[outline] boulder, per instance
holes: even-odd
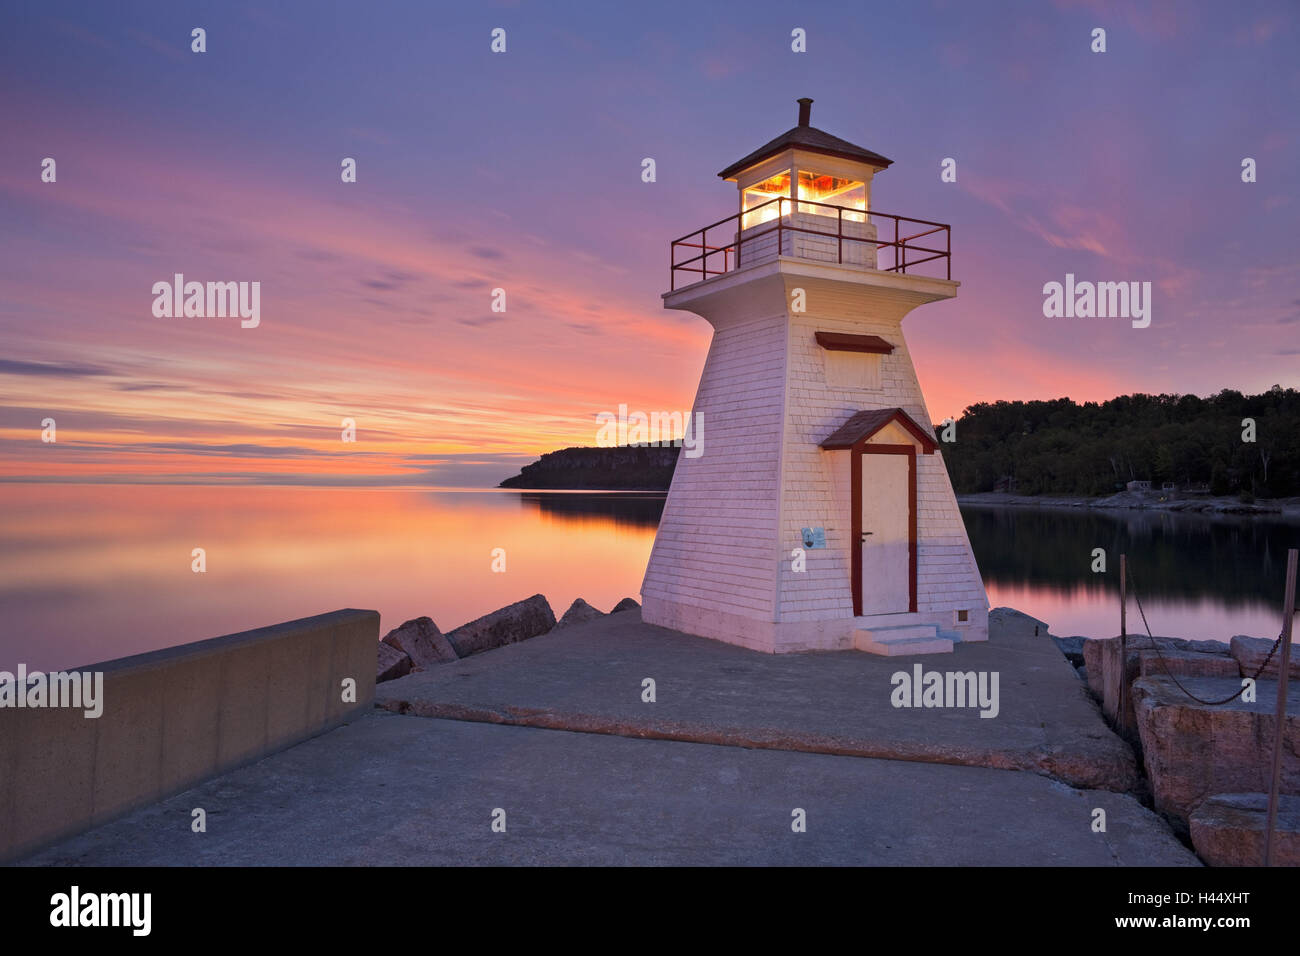
[[[450,632],[445,635],[459,657],[465,657],[498,647],[519,642],[549,632],[557,623],[545,596],[538,594],[481,617]]]
[[[1190,830],[1194,848],[1203,861],[1212,866],[1261,866],[1265,853],[1265,830],[1267,814],[1267,793],[1233,793],[1214,795],[1203,801],[1191,815]],[[1300,796],[1280,795],[1274,834],[1274,864],[1284,866],[1300,866]]]
[[[406,654],[389,645],[378,641],[376,684],[401,677],[411,672],[411,660]]]
[[[596,619],[605,615],[581,598],[576,598],[557,623],[556,628],[564,627]]]
[[[990,626],[1000,631],[1010,627],[1027,629],[1035,629],[1035,635],[1046,635],[1049,630],[1047,623],[1033,617],[1015,608],[1002,606],[990,610],[988,615]]]
[[[1236,669],[1236,661],[1225,655],[1165,649],[1158,654],[1153,650],[1139,651],[1139,669],[1138,678],[1171,674],[1180,678],[1187,677],[1213,677],[1234,678],[1240,676]]]
[[[1101,694],[1104,714],[1114,723],[1120,723],[1118,714],[1121,681],[1130,686],[1141,677],[1171,674],[1178,677],[1237,677],[1236,662],[1227,653],[1227,646],[1213,642],[1189,641],[1173,638],[1156,637],[1154,646],[1148,637],[1129,637],[1126,658],[1121,666],[1119,639],[1113,638],[1100,642]],[[1134,728],[1133,694],[1129,692],[1124,727]],[[1211,652],[1200,649],[1207,644],[1222,649]]]
[[[1241,676],[1253,677],[1268,657],[1275,640],[1238,635],[1231,638],[1230,653],[1239,666]],[[1281,649],[1280,645],[1260,677],[1275,679],[1280,676]],[[1297,680],[1300,676],[1300,654],[1297,654],[1297,648],[1292,646],[1289,670],[1289,681]]]
[[[609,613],[612,614],[627,610],[636,609],[640,609],[640,604],[630,597],[626,597],[618,602]]]
[[[404,622],[401,626],[391,631],[383,638],[383,642],[408,656],[413,670],[424,670],[442,663],[458,659],[458,654],[430,618],[426,616]]]
[[[1088,685],[1090,689],[1097,698],[1102,698],[1104,693],[1103,680],[1104,669],[1102,658],[1104,646],[1108,641],[1101,639],[1087,638],[1083,643],[1083,654],[1085,662],[1085,669],[1088,675]]]
[[[1224,705],[1204,705],[1189,698],[1166,676],[1148,676],[1133,682],[1132,693],[1144,762],[1157,809],[1186,822],[1201,801],[1216,794],[1267,791],[1271,766],[1277,681],[1259,681],[1255,702],[1244,702],[1240,697]],[[1282,770],[1282,793],[1300,794],[1300,688],[1293,684],[1289,687]],[[1179,677],[1184,687],[1206,701],[1226,698],[1241,688],[1241,677]]]
[[[1052,640],[1071,664],[1077,667],[1085,666],[1083,647],[1087,639],[1081,636],[1059,637],[1051,636]]]

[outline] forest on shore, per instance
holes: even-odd
[[[1132,394],[1100,402],[1076,403],[1067,398],[1045,401],[1002,401],[971,405],[956,422],[954,440],[940,444],[955,490],[962,494],[1004,490],[1026,495],[1049,494],[1110,495],[1133,480],[1150,480],[1155,490],[1169,482],[1182,489],[1206,490],[1211,494],[1268,498],[1300,496],[1300,391],[1276,386],[1257,396],[1226,389],[1212,396]],[[936,425],[936,433],[943,437],[943,425]]]
[[[1180,490],[1251,499],[1300,496],[1300,391],[1277,386],[1257,396],[1226,389],[1212,396],[1135,394],[1079,404],[1067,398],[1044,401],[1001,401],[968,406],[940,447],[955,490],[963,494],[1003,490],[1024,495],[1057,494],[1100,496],[1121,491],[1130,480],[1151,481],[1154,490],[1170,482]],[[556,489],[667,490],[680,449],[669,447],[568,448],[550,453],[501,483],[501,487]],[[935,424],[936,436],[945,439],[946,426]]]

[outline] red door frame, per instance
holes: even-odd
[[[917,609],[917,478],[916,447],[910,444],[871,444],[866,436],[850,447],[851,475],[851,567],[854,616],[862,616],[863,600],[861,538],[862,473],[861,456],[865,454],[887,454],[906,455],[908,459],[909,536],[909,612],[915,613]]]

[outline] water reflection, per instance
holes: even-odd
[[[525,499],[517,492],[400,489],[259,487],[7,485],[0,488],[0,671],[22,662],[40,669],[77,666],[347,607],[379,609],[385,630],[415,616],[429,615],[445,630],[534,593],[544,593],[558,616],[578,596],[605,611],[626,596],[637,597],[662,503],[646,496],[530,495]],[[198,546],[206,549],[206,573],[191,572],[191,551]],[[493,571],[494,550],[504,550],[504,571]]]
[[[1281,600],[1287,548],[1300,546],[1300,525],[1260,519],[1165,514],[1141,511],[1109,513],[1038,509],[999,509],[967,506],[961,509],[985,582],[1018,585],[1056,586],[1088,592],[1114,589],[1120,553],[1127,553],[1134,582],[1144,593],[1163,599],[1213,597],[1229,607]],[[1093,549],[1105,549],[1110,576],[1092,573]]]
[[[426,614],[446,630],[532,593],[544,593],[558,615],[578,596],[605,610],[625,596],[637,597],[664,501],[664,495],[403,489],[257,487],[14,485],[0,487],[0,670],[12,670],[19,661],[39,670],[81,665],[347,607],[378,609],[385,629]],[[1055,633],[1111,636],[1118,631],[1117,557],[1127,550],[1155,632],[1184,637],[1226,639],[1235,633],[1276,636],[1286,547],[1300,545],[1300,526],[1279,522],[1130,512],[1110,514],[967,507],[963,512],[992,603],[1019,608],[1050,623]],[[1106,548],[1111,572],[1091,573],[1092,550]],[[191,572],[191,551],[206,548],[207,572]],[[494,550],[505,551],[505,572],[492,571]]]
[[[1300,524],[1276,519],[1174,514],[1142,511],[1107,512],[1022,508],[1005,509],[966,505],[961,510],[992,603],[1017,607],[1050,623],[1055,633],[1113,637],[1119,628],[1118,555],[1127,553],[1132,576],[1155,634],[1224,641],[1236,633],[1275,637],[1280,626],[1282,592],[1287,548],[1300,547]],[[1098,547],[1106,551],[1107,574],[1092,572],[1093,552]],[[1135,605],[1130,605],[1130,631],[1142,629]]]
[[[656,530],[663,511],[667,495],[647,493],[619,493],[597,494],[587,493],[521,492],[520,500],[547,516],[588,526],[610,523],[617,526]]]

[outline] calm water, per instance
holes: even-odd
[[[663,501],[662,496],[419,490],[145,486],[0,485],[0,669],[71,667],[350,606],[379,609],[384,631],[411,617],[429,615],[445,630],[532,593],[543,592],[559,614],[578,595],[605,611],[624,596],[637,596]],[[975,509],[964,512],[992,605],[1011,605],[1047,621],[1058,634],[1111,635],[1119,630],[1114,591],[1118,552],[1128,551],[1154,632],[1176,636],[1225,639],[1235,633],[1276,636],[1286,547],[1300,545],[1300,526],[1278,522],[1124,514],[1118,517],[1043,511]],[[1089,571],[1094,547],[1105,547],[1113,562],[1109,576]],[[191,550],[206,549],[207,573],[191,572]],[[491,571],[493,548],[506,549],[506,572]]]

